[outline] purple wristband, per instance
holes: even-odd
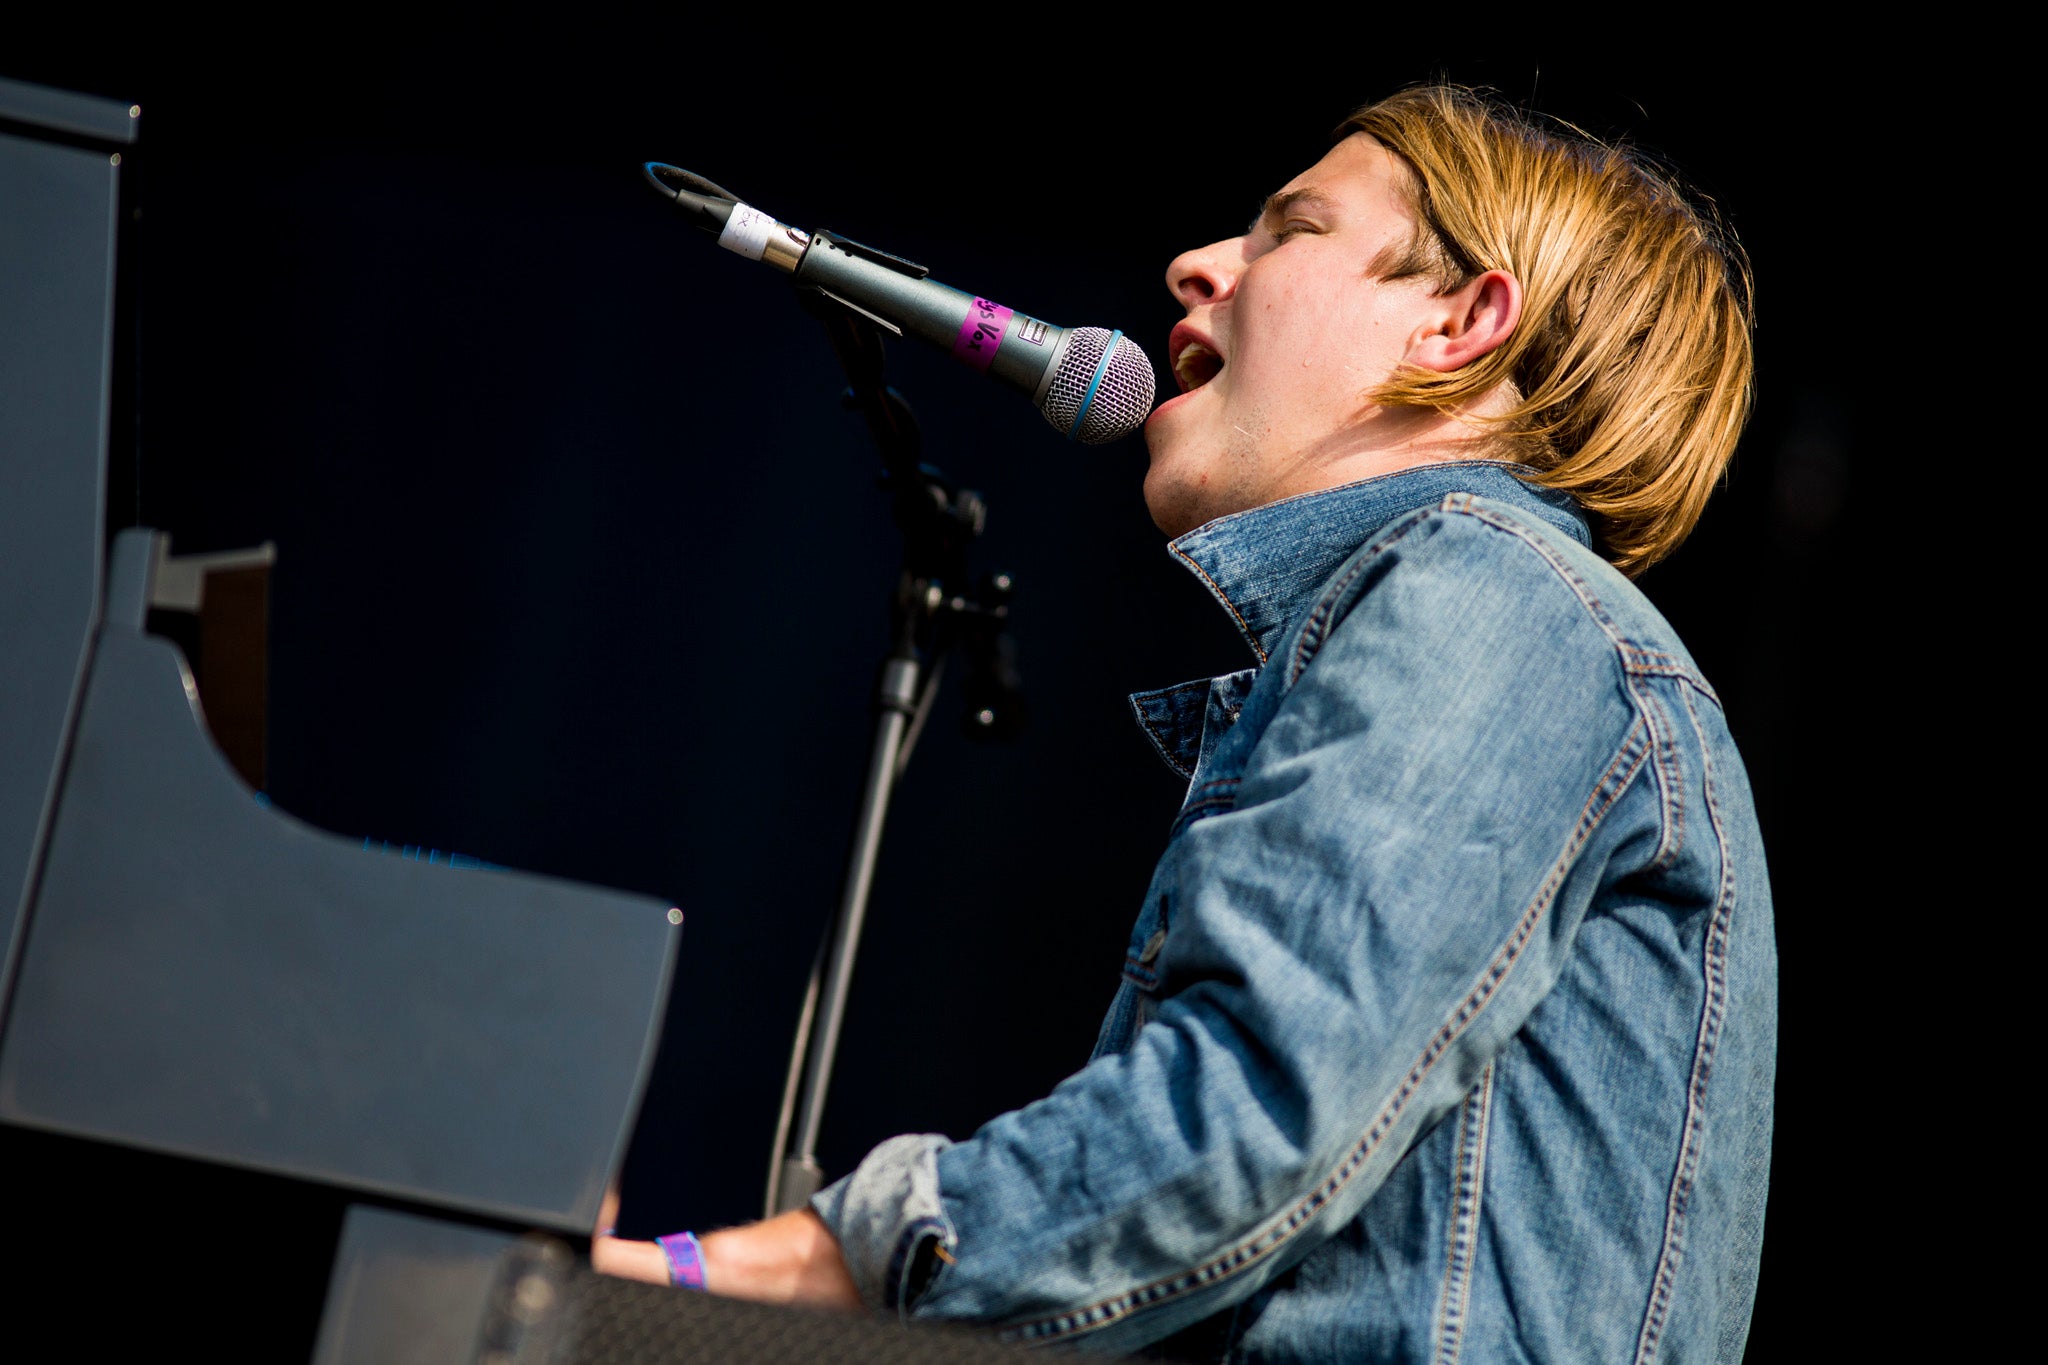
[[[705,1289],[705,1276],[701,1245],[693,1233],[685,1231],[656,1238],[667,1260],[671,1285],[678,1287],[700,1290]]]

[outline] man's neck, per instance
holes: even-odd
[[[1379,409],[1362,428],[1336,434],[1279,467],[1255,506],[1427,465],[1447,462],[1509,458],[1505,445],[1478,417],[1449,415],[1423,409]]]

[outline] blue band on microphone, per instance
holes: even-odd
[[[1124,335],[1120,330],[1115,330],[1110,335],[1073,423],[1067,435],[1070,439],[1075,438],[1080,430],[1101,382],[1106,373],[1116,346]]]

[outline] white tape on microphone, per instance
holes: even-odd
[[[763,258],[770,235],[778,225],[772,217],[743,203],[735,202],[728,219],[718,238],[719,245],[757,262]]]

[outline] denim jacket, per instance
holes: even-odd
[[[1499,463],[1432,464],[1209,522],[1170,546],[1236,619],[1259,667],[1132,698],[1144,730],[1189,787],[1139,914],[1094,1059],[1042,1100],[993,1120],[964,1142],[926,1134],[893,1138],[814,1200],[871,1305],[906,1317],[991,1323],[1011,1340],[1180,1359],[1636,1362],[1740,1359],[1757,1271],[1770,1141],[1777,996],[1771,901],[1751,793],[1716,696],[1660,614],[1596,554],[1570,500],[1523,483]]]

